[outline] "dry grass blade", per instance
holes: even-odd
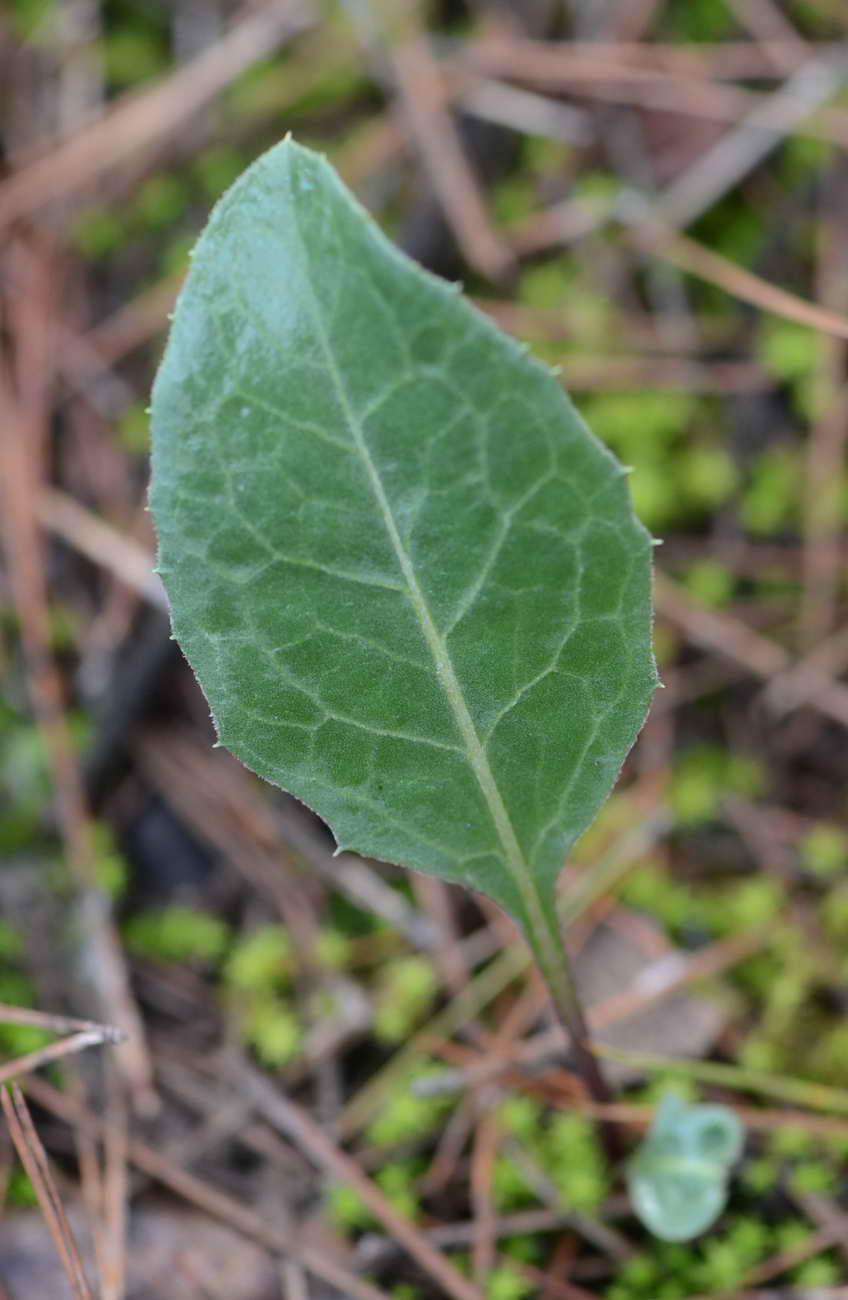
[[[0,1085],[7,1083],[11,1080],[92,1046],[99,1046],[108,1042],[120,1042],[124,1036],[120,1031],[110,1030],[95,1030],[82,1031],[58,1042],[47,1045],[0,1067]]]
[[[100,1035],[99,1041],[104,1043],[121,1041],[123,1035],[121,1030],[115,1027],[55,1014],[41,1012],[30,1008],[18,1007],[0,1003],[0,1023],[12,1024],[43,1029],[56,1033],[76,1034],[83,1032],[92,1032]]]
[[[41,524],[96,564],[108,570],[127,588],[134,591],[160,609],[168,610],[167,600],[160,580],[154,571],[155,559],[141,544],[126,536],[79,504],[70,496],[56,489],[45,488],[40,495],[39,514]]]
[[[803,64],[783,86],[754,109],[737,127],[726,134],[668,187],[658,201],[657,207],[664,220],[675,226],[688,225],[730,191],[788,135],[794,131],[838,90],[845,74],[844,55],[838,60],[811,60]]]
[[[629,236],[635,246],[667,260],[677,267],[718,286],[737,298],[801,324],[844,339],[848,337],[848,318],[840,313],[806,300],[768,281],[688,237],[678,233],[646,212],[643,199],[633,194],[634,203],[630,203],[630,196],[621,204],[620,213],[627,221],[630,212],[634,212],[635,222],[629,226]]]
[[[79,1252],[47,1161],[46,1154],[36,1132],[23,1094],[18,1085],[13,1084],[10,1090],[0,1089],[0,1097],[11,1136],[19,1156],[35,1191],[42,1212],[58,1252],[75,1300],[95,1300],[86,1280]]]
[[[391,56],[396,82],[412,135],[420,151],[437,194],[456,236],[457,242],[468,260],[481,274],[494,281],[502,280],[514,267],[512,251],[492,226],[477,182],[463,151],[459,136],[445,103],[445,92],[441,83],[441,70],[432,56],[426,38],[422,35],[405,41],[394,49]]]
[[[784,68],[795,59],[803,58],[808,52],[807,43],[798,33],[790,20],[780,9],[774,0],[731,0],[732,7],[739,20],[755,38],[758,48],[767,52],[777,66]]]
[[[770,679],[763,691],[763,696],[769,708],[778,714],[786,713],[805,704],[832,688],[834,678],[848,670],[848,624],[818,645],[795,664]]]
[[[479,74],[518,82],[543,91],[583,96],[606,102],[638,105],[642,108],[711,121],[737,123],[768,104],[770,97],[742,87],[693,74],[692,66],[676,71],[612,56],[610,46],[593,45],[588,52],[572,45],[547,44],[525,40],[487,41],[476,42],[462,65]],[[839,106],[824,106],[796,127],[797,134],[829,139],[843,147],[848,143],[848,114]],[[607,54],[595,55],[596,48]]]

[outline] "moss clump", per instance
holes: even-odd
[[[128,948],[137,954],[176,964],[214,964],[222,958],[229,941],[229,928],[220,918],[202,910],[176,905],[143,913],[129,920],[124,929],[124,935]]]
[[[430,1010],[438,990],[438,977],[432,961],[426,957],[404,956],[385,963],[378,976],[374,1022],[374,1032],[379,1042],[392,1044],[404,1041]]]

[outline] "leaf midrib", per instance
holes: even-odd
[[[467,705],[447,647],[436,626],[419,583],[412,561],[403,544],[381,477],[366,442],[362,425],[351,402],[343,375],[339,369],[325,328],[319,301],[309,274],[309,259],[300,225],[299,207],[292,179],[292,150],[288,154],[288,179],[294,229],[300,246],[303,283],[309,292],[315,329],[338,400],[360,459],[365,469],[387,533],[407,587],[407,593],[463,741],[466,757],[474,773],[493,821],[504,855],[504,861],[519,893],[536,942],[544,944],[551,969],[559,965],[540,897]]]

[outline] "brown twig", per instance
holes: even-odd
[[[264,1219],[246,1206],[179,1167],[162,1154],[141,1141],[132,1139],[127,1144],[127,1157],[137,1169],[244,1236],[262,1245],[276,1256],[295,1258],[312,1274],[355,1300],[387,1300],[386,1294],[327,1257],[326,1253],[289,1239],[278,1224]],[[86,1127],[92,1134],[105,1137],[105,1124],[82,1112],[69,1097],[40,1079],[29,1079],[26,1090],[46,1109],[68,1123]]]
[[[757,46],[772,62],[775,68],[787,72],[810,54],[808,43],[801,37],[789,19],[778,7],[774,0],[731,0],[731,5],[740,22],[744,25],[756,40]]]
[[[655,575],[655,591],[658,609],[662,615],[679,626],[693,643],[716,652],[741,664],[748,672],[767,680],[788,670],[791,665],[791,656],[783,647],[754,631],[729,614],[700,605],[663,573]],[[832,683],[809,698],[809,706],[843,725],[848,725],[848,688],[839,683]]]
[[[326,1171],[352,1188],[386,1229],[438,1284],[445,1294],[457,1300],[483,1300],[481,1291],[460,1274],[442,1253],[431,1244],[416,1226],[397,1212],[376,1185],[362,1171],[357,1163],[337,1146],[304,1109],[281,1094],[257,1071],[246,1065],[239,1073],[240,1084],[248,1088],[254,1104],[271,1124],[286,1134]]]
[[[734,128],[724,135],[669,185],[656,201],[656,211],[661,221],[676,227],[687,226],[717,202],[769,155],[787,135],[797,130],[839,87],[844,77],[844,54],[838,59],[806,60],[779,89],[765,99]]]
[[[125,1037],[120,1030],[108,1029],[92,1029],[79,1032],[61,1041],[39,1048],[0,1067],[0,1085],[90,1047],[119,1042]]]
[[[628,201],[619,205],[619,213],[625,220],[625,232],[634,245],[665,259],[682,269],[720,287],[733,296],[768,311],[842,339],[848,338],[848,318],[840,313],[805,299],[760,277],[724,256],[677,232],[647,211],[640,198],[628,195]]]
[[[410,34],[393,47],[390,56],[394,82],[412,135],[460,248],[469,264],[490,280],[502,281],[514,267],[513,253],[491,224],[478,184],[463,150],[454,123],[446,106],[446,92],[441,83],[441,70],[431,54],[426,35]]]
[[[484,1288],[494,1264],[497,1220],[492,1191],[494,1165],[497,1154],[500,1127],[497,1111],[491,1107],[484,1094],[480,1097],[484,1108],[477,1122],[471,1158],[470,1177],[471,1202],[474,1224],[474,1231],[472,1243],[472,1275],[478,1287]]]
[[[824,640],[806,655],[783,671],[771,677],[763,691],[763,698],[769,708],[779,715],[800,707],[826,692],[830,691],[836,678],[848,670],[848,625],[846,625]]]
[[[647,109],[736,124],[769,101],[767,95],[693,75],[691,66],[678,73],[614,57],[614,46],[601,58],[591,49],[577,54],[572,46],[513,39],[507,41],[477,41],[456,66],[458,80],[465,68],[493,78],[501,77],[543,90],[641,106]],[[797,125],[798,134],[829,139],[845,148],[848,143],[848,113],[840,107],[824,107]],[[824,49],[825,58],[832,52]]]
[[[10,1089],[0,1088],[0,1099],[12,1139],[38,1199],[39,1204],[76,1300],[94,1300],[86,1279],[80,1255],[42,1146],[32,1121],[23,1093],[16,1083]]]

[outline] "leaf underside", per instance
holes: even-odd
[[[195,251],[154,390],[152,503],[174,630],[209,700],[221,741],[248,766],[315,809],[330,825],[341,847],[457,880],[488,894],[527,927],[539,902],[548,907],[564,856],[608,793],[645,716],[656,679],[650,648],[650,539],[633,516],[621,467],[587,430],[553,376],[443,283],[415,266],[389,243],[320,157],[288,140],[261,157],[219,202]]]

